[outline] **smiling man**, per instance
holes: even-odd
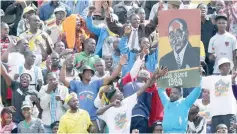
[[[189,41],[189,33],[186,21],[180,18],[175,18],[169,23],[168,30],[169,36],[168,34],[170,44],[172,49],[173,50],[162,57],[161,56],[160,62],[160,66],[167,66],[170,71],[179,69],[183,69],[195,67],[198,67],[200,63],[200,51],[198,47],[192,47],[192,46]]]

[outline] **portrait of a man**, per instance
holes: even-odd
[[[199,67],[200,63],[200,51],[199,47],[192,47],[192,46],[189,41],[189,34],[188,27],[186,21],[180,18],[175,18],[169,23],[168,28],[168,35],[170,46],[171,44],[172,51],[161,57],[160,62],[160,66],[164,66],[168,67],[169,71],[175,70],[184,69],[195,67]]]

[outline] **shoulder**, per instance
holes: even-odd
[[[174,56],[173,53],[173,51],[170,52],[166,54],[162,57],[161,58],[160,60],[164,60],[172,56]]]
[[[232,40],[236,40],[236,37],[232,34],[228,32],[227,31],[226,36]]]

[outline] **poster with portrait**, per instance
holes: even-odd
[[[201,27],[200,22],[201,24],[200,10],[194,9],[191,10],[185,9],[183,10],[176,10],[160,11],[159,14],[159,50],[158,57],[159,67],[164,66],[168,67],[169,71],[168,75],[165,76],[159,79],[158,84],[161,87],[174,87],[181,86],[185,88],[194,87],[199,86],[200,82],[200,74],[199,70],[200,62],[200,37]]]

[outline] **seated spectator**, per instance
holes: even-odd
[[[138,6],[134,1],[130,0],[124,0],[113,6],[114,12],[118,17],[119,18],[118,21],[123,24],[125,24],[126,23],[129,16],[134,13],[135,9],[139,7]]]
[[[57,76],[57,79],[59,79],[60,69],[61,69],[60,62],[60,58],[58,53],[54,52],[52,52],[50,56],[49,56],[47,60],[46,65],[47,68],[43,70],[42,71],[43,76],[44,80],[43,78],[45,84],[47,84],[47,77],[48,73],[53,72],[55,72]]]
[[[89,38],[85,40],[84,43],[84,51],[83,51],[79,53],[75,54],[75,64],[79,72],[79,68],[77,67],[80,67],[84,65],[90,66],[93,70],[95,68],[94,66],[95,62],[99,57],[96,55],[94,55],[96,42],[95,41],[93,38]]]
[[[0,129],[0,133],[4,134],[9,133],[17,133],[17,127],[13,121],[12,120],[12,112],[10,108],[6,107],[7,108],[3,108],[1,112],[1,118]]]
[[[66,111],[66,105],[64,102],[65,99],[68,94],[68,89],[64,86],[60,85],[57,78],[57,74],[53,72],[47,74],[47,78],[48,84],[42,87],[39,93],[40,103],[40,105],[43,111],[42,114],[42,120],[44,123],[44,128],[46,133],[50,133],[52,132],[51,129],[50,124],[54,123],[55,121],[59,121]]]
[[[131,119],[132,115],[132,111],[133,107],[137,104],[137,97],[138,97],[149,87],[154,84],[155,80],[160,77],[164,76],[168,71],[167,69],[162,69],[164,70],[157,71],[156,72],[151,79],[147,81],[147,83],[140,88],[137,92],[130,96],[124,99],[124,97],[122,93],[117,89],[114,89],[114,88],[106,93],[106,96],[109,101],[109,104],[105,106],[98,109],[96,113],[100,119],[104,120],[108,126],[110,134],[111,133],[129,133],[130,131]],[[122,123],[120,124],[118,126],[118,123]],[[113,119],[115,120],[110,120]]]
[[[151,129],[151,133],[156,134],[162,134],[163,133],[162,122],[157,121],[157,122],[152,125]]]
[[[65,4],[66,4],[71,8],[72,12],[72,14],[80,14],[78,15],[82,16],[83,19],[85,19],[88,11],[89,6],[93,5],[93,4],[92,0],[79,0],[73,1],[69,0],[65,0]]]
[[[43,5],[39,8],[39,16],[42,21],[45,21],[51,18],[53,18],[53,14],[55,9],[60,6],[65,8],[67,13],[67,15],[65,16],[67,16],[71,15],[71,11],[70,7],[59,1],[49,1],[49,2]]]
[[[58,133],[91,133],[95,132],[93,125],[90,119],[90,117],[87,111],[84,110],[79,108],[79,101],[77,97],[77,94],[73,93],[72,93],[66,98],[65,99],[65,104],[68,104],[70,108],[62,117],[59,124]]]
[[[113,47],[112,44],[115,38],[116,34],[112,33],[107,27],[108,26],[104,27],[100,28],[100,27],[95,26],[92,21],[92,13],[97,9],[93,6],[92,6],[88,8],[90,9],[89,10],[88,15],[86,19],[86,25],[89,30],[94,34],[99,37],[98,40],[95,50],[95,54],[101,57],[105,55],[107,55],[111,53]]]
[[[43,80],[42,70],[38,67],[34,65],[36,57],[36,55],[35,53],[28,50],[24,53],[25,63],[24,65],[19,65],[11,68],[11,73],[10,71],[11,78],[15,80],[20,81],[19,76],[24,73],[27,73],[31,75],[32,81],[31,79],[29,89],[34,90],[40,91],[39,90],[43,83],[44,78]]]
[[[32,117],[32,111],[33,107],[31,103],[27,101],[24,101],[22,104],[21,111],[22,109],[22,115],[24,116],[24,120],[19,123],[18,126],[18,133],[42,133],[46,132],[44,130],[43,122],[40,119]]]
[[[57,134],[57,133],[59,126],[59,121],[56,121],[50,125],[51,129],[53,134]]]
[[[64,20],[62,24],[63,28],[63,31],[65,35],[65,39],[64,43],[66,44],[67,48],[72,49],[76,52],[81,52],[83,50],[83,46],[82,45],[86,39],[90,37],[90,34],[86,27],[85,21],[84,20],[81,16],[74,14],[72,15],[71,15]]]
[[[21,108],[22,102],[26,100],[31,102],[35,104],[35,105],[32,112],[34,114],[33,116],[37,118],[38,114],[38,113],[40,110],[40,103],[38,97],[37,99],[38,93],[36,90],[33,90],[33,91],[29,89],[30,82],[32,79],[31,75],[27,73],[24,73],[20,75],[20,82],[18,82],[12,79],[6,71],[5,67],[2,64],[1,66],[1,74],[6,81],[7,85],[11,87],[13,94],[12,100],[12,104],[15,108],[16,113],[15,111],[13,114],[13,122],[17,124],[21,121],[25,119],[24,118],[21,113]]]
[[[3,22],[1,22],[1,40],[0,45],[1,51],[0,49],[1,55],[7,50],[7,48],[12,46],[16,41],[15,42],[15,37],[14,37],[10,35],[9,34],[9,27],[7,23]]]
[[[79,73],[74,67],[74,60],[73,62],[74,58],[74,55],[68,55],[65,61],[64,61],[66,65],[66,72],[65,76],[66,74],[65,78],[63,73],[65,73],[61,71],[60,74],[60,83],[61,81],[64,85],[65,86],[69,88],[70,84],[70,81],[74,80],[78,80],[80,81]]]
[[[95,65],[95,74],[92,78],[92,80],[96,80],[105,78],[106,77],[110,76],[110,72],[105,70],[106,66],[105,68],[105,61],[102,59],[97,59],[95,62],[94,67]]]
[[[213,74],[219,74],[220,72],[220,71],[217,65],[220,58],[227,58],[231,61],[235,63],[236,63],[236,59],[234,58],[236,53],[237,47],[237,43],[236,39],[233,35],[226,31],[227,23],[227,18],[225,14],[220,14],[215,18],[217,25],[218,31],[216,35],[212,37],[209,43],[208,50],[209,54],[210,52],[209,58],[211,61],[215,61],[214,70]]]
[[[203,117],[199,115],[198,114],[200,110],[198,106],[197,105],[193,105],[190,109],[189,111],[188,120],[188,124],[187,133],[206,133],[206,119]]]
[[[182,87],[177,87],[171,89],[170,97],[168,97],[164,89],[163,88],[159,88],[158,91],[160,97],[163,105],[164,107],[164,116],[162,125],[163,127],[164,133],[184,133],[187,131],[188,119],[188,112],[191,107],[199,96],[201,92],[201,88],[200,87],[196,87],[186,98],[182,98],[183,91]],[[171,123],[170,120],[173,120]],[[175,114],[173,113],[175,110]]]
[[[199,114],[200,115],[202,116],[206,119],[207,123],[207,131],[205,132],[210,133],[211,133],[211,118],[210,111],[211,113],[210,104],[210,93],[209,89],[204,89],[206,88],[202,89],[202,96],[201,98],[203,99],[198,99],[195,103],[199,108],[200,109]]]
[[[47,28],[47,33],[48,31],[50,38],[51,36],[52,42],[54,44],[62,40],[63,38],[63,30],[62,23],[66,17],[66,9],[63,7],[57,7],[54,11],[55,17],[56,18],[52,20],[54,21],[49,22],[46,24]]]
[[[228,129],[226,125],[224,124],[219,124],[216,128],[216,133],[219,134],[217,133],[224,134],[228,134]]]

